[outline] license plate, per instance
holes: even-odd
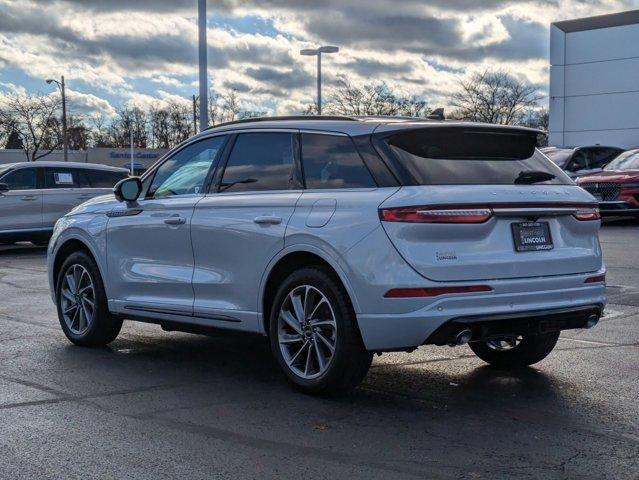
[[[521,223],[515,223],[511,224],[516,252],[526,251],[530,251],[549,250],[553,249],[553,245],[548,222],[523,222]]]

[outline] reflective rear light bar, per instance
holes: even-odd
[[[505,204],[499,203],[488,205],[457,205],[400,207],[392,208],[381,208],[379,212],[380,220],[390,222],[423,223],[476,224],[484,223],[494,215],[513,217],[537,217],[567,215],[572,215],[579,221],[600,220],[599,208],[590,204],[548,203],[521,203]]]
[[[601,274],[595,276],[589,277],[583,282],[587,284],[592,283],[605,283],[606,278],[606,274]]]
[[[598,220],[601,218],[599,208],[595,207],[590,208],[580,208],[573,214],[576,219],[582,221]]]
[[[387,291],[384,296],[386,298],[408,298],[429,297],[433,297],[447,294],[466,293],[488,292],[493,290],[491,287],[484,285],[472,285],[468,286],[437,287],[425,288],[398,288]]]
[[[380,217],[383,221],[396,222],[427,223],[452,223],[473,224],[486,222],[492,215],[492,211],[488,208],[440,208],[418,207],[409,207],[407,208],[389,208],[380,210]]]

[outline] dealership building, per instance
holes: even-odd
[[[129,168],[131,163],[131,150],[128,148],[90,148],[85,151],[68,151],[68,161],[87,163],[101,164],[119,167]],[[142,149],[136,148],[133,152],[134,169],[139,170],[143,170],[149,167],[169,150],[165,149]],[[0,165],[9,163],[22,162],[28,160],[23,150],[15,149],[0,149]],[[53,161],[64,161],[64,156],[62,150],[56,150],[42,158],[42,160]]]
[[[639,145],[639,10],[559,22],[551,24],[550,43],[550,89],[549,144],[554,146],[609,145],[627,148]]]

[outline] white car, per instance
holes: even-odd
[[[122,180],[111,195],[95,199],[73,210],[57,223],[48,251],[49,281],[63,331],[74,344],[89,346],[104,345],[116,339],[124,319],[158,323],[165,329],[205,333],[216,328],[260,333],[268,337],[274,354],[287,378],[306,392],[337,392],[352,389],[365,377],[374,352],[411,351],[423,344],[454,345],[467,343],[480,358],[499,367],[516,368],[540,361],[553,350],[561,330],[596,325],[605,305],[605,274],[598,237],[599,215],[595,199],[534,148],[538,131],[523,128],[450,122],[385,118],[290,117],[242,121],[207,129],[170,152],[140,178]]]
[[[0,244],[10,244],[19,241],[30,241],[38,245],[46,245],[51,234],[56,221],[75,207],[91,198],[109,193],[117,182],[128,176],[128,170],[109,166],[70,162],[38,161],[0,165]]]

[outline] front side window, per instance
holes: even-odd
[[[45,168],[45,188],[47,189],[70,188],[79,187],[79,170],[67,168]]]
[[[293,133],[247,133],[238,135],[224,171],[220,185],[220,192],[279,190],[293,188],[295,179],[294,143],[295,139]]]
[[[589,169],[589,153],[585,150],[580,150],[575,153],[566,169],[572,172],[577,172],[577,171]]]
[[[226,136],[218,136],[192,144],[179,151],[160,166],[157,170],[146,197],[159,198],[178,195],[199,194],[204,193],[205,185],[211,167],[218,156],[224,144]]]
[[[555,164],[535,148],[536,136],[529,133],[503,129],[490,129],[455,127],[435,127],[402,131],[385,139],[386,144],[395,155],[399,164],[410,176],[416,185],[490,185],[547,184],[571,184],[570,178]]]
[[[3,177],[0,182],[7,184],[10,190],[21,190],[36,189],[37,185],[37,174],[35,168],[23,168],[10,172]]]
[[[364,164],[350,137],[320,134],[311,134],[303,133],[302,138],[302,160],[306,189],[352,188],[369,188],[377,186],[370,173]]]

